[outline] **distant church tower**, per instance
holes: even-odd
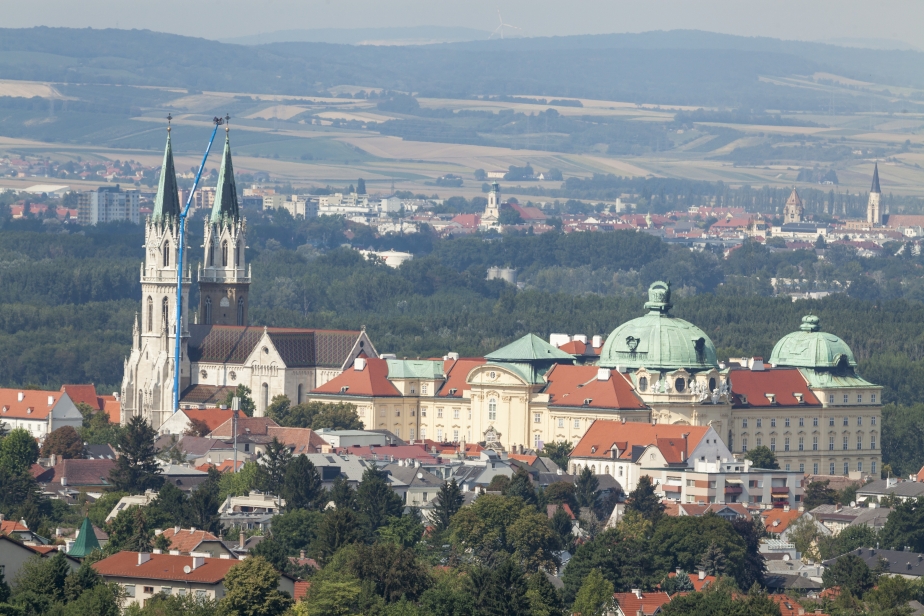
[[[491,184],[491,189],[488,196],[488,202],[480,222],[480,228],[485,230],[498,227],[500,223],[500,214],[499,210],[500,206],[500,190],[499,185],[496,181]]]
[[[785,205],[783,213],[783,224],[797,223],[801,223],[803,219],[804,207],[795,187],[794,186],[792,192]]]
[[[867,221],[870,225],[877,226],[882,225],[883,219],[881,208],[881,193],[878,169],[878,162],[874,167],[874,171],[867,209]]]
[[[177,264],[181,207],[178,194],[170,134],[171,129],[168,122],[167,142],[152,215],[145,222],[145,258],[140,274],[142,300],[140,324],[137,313],[133,330],[132,351],[125,365],[121,395],[122,421],[126,423],[131,416],[141,415],[147,418],[156,429],[172,411],[175,350]],[[184,350],[188,332],[184,327],[181,344],[181,377],[188,382],[189,374],[188,358]],[[188,300],[190,284],[190,274],[188,269],[183,278],[182,314],[188,314]]]
[[[248,325],[248,298],[250,279],[245,260],[245,243],[246,222],[241,218],[233,170],[229,138],[229,128],[226,124],[226,139],[213,208],[205,224],[204,241],[204,258],[199,274],[200,305],[199,310],[199,323],[203,325]]]

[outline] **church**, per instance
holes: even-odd
[[[262,415],[275,395],[284,394],[294,402],[305,401],[307,393],[340,374],[357,357],[376,358],[376,351],[365,331],[341,331],[253,326],[249,321],[249,297],[251,271],[246,259],[246,220],[241,216],[232,163],[228,125],[213,206],[205,221],[201,260],[196,270],[200,302],[197,309],[190,311],[189,295],[193,282],[193,267],[186,267],[182,275],[182,328],[180,344],[180,408],[202,408],[218,406],[239,385],[250,387],[258,415]],[[145,257],[140,269],[141,309],[134,322],[131,353],[125,360],[121,393],[123,423],[140,414],[156,429],[172,415],[175,363],[177,271],[182,205],[179,198],[168,124],[166,146],[152,215],[145,220]]]

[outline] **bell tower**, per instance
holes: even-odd
[[[883,219],[881,209],[881,193],[878,170],[878,163],[875,163],[871,189],[869,194],[867,212],[867,221],[870,225],[877,226],[882,225]]]
[[[250,280],[250,273],[245,260],[245,247],[246,221],[241,217],[233,171],[229,138],[229,128],[226,122],[226,138],[214,204],[205,225],[204,238],[204,257],[199,273],[200,306],[198,323],[204,325],[248,325],[249,319],[248,299]]]

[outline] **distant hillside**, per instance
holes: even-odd
[[[468,97],[474,95],[529,94],[548,97],[580,97],[675,105],[816,111],[827,109],[831,97],[824,91],[778,86],[760,80],[761,76],[786,77],[823,71],[880,83],[924,87],[924,54],[911,51],[883,51],[685,31],[611,35],[492,40],[422,46],[363,46],[300,42],[246,46],[147,31],[36,28],[30,29],[0,29],[0,78],[65,82],[175,86],[190,89],[302,95],[320,93],[336,85],[357,85],[407,91],[435,97]],[[856,96],[840,96],[837,105],[842,110],[870,108],[859,90]]]
[[[282,42],[312,42],[342,44],[426,44],[486,40],[490,36],[490,32],[469,28],[459,27],[418,26],[414,27],[370,28],[333,28],[285,30],[220,40],[225,43],[248,45],[257,45]]]

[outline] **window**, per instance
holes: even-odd
[[[872,426],[876,426],[877,424],[877,417],[875,416],[871,416],[870,421],[870,425]]]
[[[849,462],[845,461],[843,464],[843,474],[845,475],[849,475]]]
[[[134,585],[125,585],[124,587],[125,593],[127,597],[135,597],[136,592],[136,586]]]
[[[166,241],[163,247],[163,267],[170,267],[170,242]]]
[[[221,246],[222,252],[222,266],[225,267],[228,265],[228,241],[223,241]]]
[[[540,413],[534,413],[534,423],[539,425],[542,421],[542,414]]]
[[[819,469],[819,465],[816,461],[816,463],[813,463],[813,474],[816,475],[818,474]]]
[[[800,473],[804,473],[805,469],[805,465],[804,463],[800,463],[799,467],[799,471]]]
[[[785,423],[784,422],[785,427],[790,427],[790,418],[786,417],[784,421]]]
[[[833,462],[832,461],[829,465],[829,473],[830,475],[834,475],[835,473],[835,463]]]
[[[846,434],[843,437],[842,449],[844,450],[848,450],[849,446],[848,442],[849,438]]]
[[[844,404],[848,404],[849,402],[849,394],[843,394],[843,402]]]
[[[437,416],[436,414],[437,418],[443,418],[443,408],[439,407],[438,406],[436,410]]]
[[[421,396],[422,395],[428,395],[428,384],[421,384],[420,389]]]
[[[857,450],[862,450],[862,435],[857,434],[857,439],[856,444],[857,446]]]
[[[539,449],[540,449],[541,436],[539,433],[535,433],[534,436],[534,449],[538,450]],[[610,467],[607,467],[607,474],[609,473],[608,468]]]
[[[564,428],[564,418],[558,418],[558,428]]]
[[[244,301],[243,297],[238,299],[237,306],[237,325],[241,326],[245,325],[244,310]]]
[[[835,398],[834,394],[829,394],[829,404],[834,404],[835,400]]]
[[[742,428],[747,428],[748,426],[748,420],[747,418],[743,418],[742,421]]]
[[[204,324],[209,325],[212,323],[212,303],[211,298],[207,296],[204,301],[204,314],[203,316]]]
[[[443,438],[443,433],[442,429],[437,429],[437,440],[438,442],[442,442]]]
[[[618,469],[618,476],[621,477],[623,476],[623,466],[619,466]]]
[[[168,298],[164,296],[162,303],[162,324],[165,329],[167,328],[169,321],[169,305]]]
[[[761,428],[762,426],[762,418],[757,418],[756,421],[756,426],[757,428]]]
[[[849,417],[846,416],[842,418],[842,423],[844,427],[849,426]]]
[[[798,449],[799,451],[803,451],[804,449],[804,437],[802,436],[799,437],[799,442]]]
[[[415,438],[415,430],[413,427],[409,429],[409,438],[413,441]]]
[[[791,470],[790,467],[790,463],[786,463],[784,469],[787,472]]]
[[[427,435],[426,427],[421,427],[420,430],[420,437],[423,441],[424,440],[427,438],[426,433]]]
[[[302,401],[303,393],[303,388],[302,384],[298,384],[297,387],[296,392],[296,396],[297,404],[301,404],[303,400]]]
[[[790,438],[785,436],[784,441],[784,451],[790,451]]]
[[[689,487],[695,487],[696,485],[695,480],[691,479],[687,479],[686,482],[686,486]]]
[[[421,417],[426,417],[427,415],[427,407],[422,407],[420,413]]]
[[[757,437],[756,435],[756,446],[758,447],[762,446],[762,436],[758,435]]]
[[[454,408],[453,411],[453,418],[455,419],[459,419],[460,417],[460,409],[456,408]]]
[[[857,464],[857,470],[858,472],[862,472],[863,470],[863,463],[862,461],[858,461]]]
[[[638,383],[638,389],[643,392],[647,391],[648,381],[647,377],[640,377]]]
[[[490,398],[488,404],[488,419],[492,421],[496,420],[497,410],[497,403],[495,398]]]
[[[871,435],[870,440],[870,449],[876,450],[876,437],[875,435]]]
[[[177,594],[182,597],[187,595],[187,589],[182,587],[178,589]]]
[[[835,419],[834,417],[830,417],[829,420],[829,426],[833,427],[835,424]]]
[[[153,330],[153,299],[149,296],[147,300],[147,331],[150,332]]]
[[[829,450],[834,450],[834,445],[835,437],[833,436],[829,436]]]
[[[776,418],[771,418],[771,419],[770,423],[771,427],[776,427]]]
[[[576,429],[580,429],[580,419],[574,419],[573,424],[573,428]]]
[[[396,407],[395,411],[395,415],[396,417],[400,417],[401,413],[400,407]]]
[[[804,425],[804,418],[800,417],[799,420],[799,427],[803,427]]]
[[[813,441],[812,450],[817,452],[818,448],[818,436],[813,436]]]
[[[876,394],[874,393],[873,392],[870,396],[870,400],[872,404],[875,404],[876,402]]]
[[[877,467],[876,461],[872,461],[871,464],[871,472],[874,476],[875,475]]]
[[[203,600],[207,598],[208,594],[206,590],[196,590],[196,596],[197,600]]]
[[[770,450],[772,451],[776,451],[776,438],[771,436],[770,441]]]
[[[459,431],[458,429],[454,429],[453,432],[453,442],[458,442],[459,440]]]
[[[172,594],[172,587],[162,587],[161,589],[161,593],[168,596]]]
[[[468,419],[471,420],[472,418],[472,412],[471,407],[469,407],[468,412]]]
[[[748,448],[747,437],[742,437],[742,449],[741,447],[742,452],[747,452]]]
[[[813,420],[813,425],[814,427],[818,427],[819,424],[818,417],[814,417]]]

